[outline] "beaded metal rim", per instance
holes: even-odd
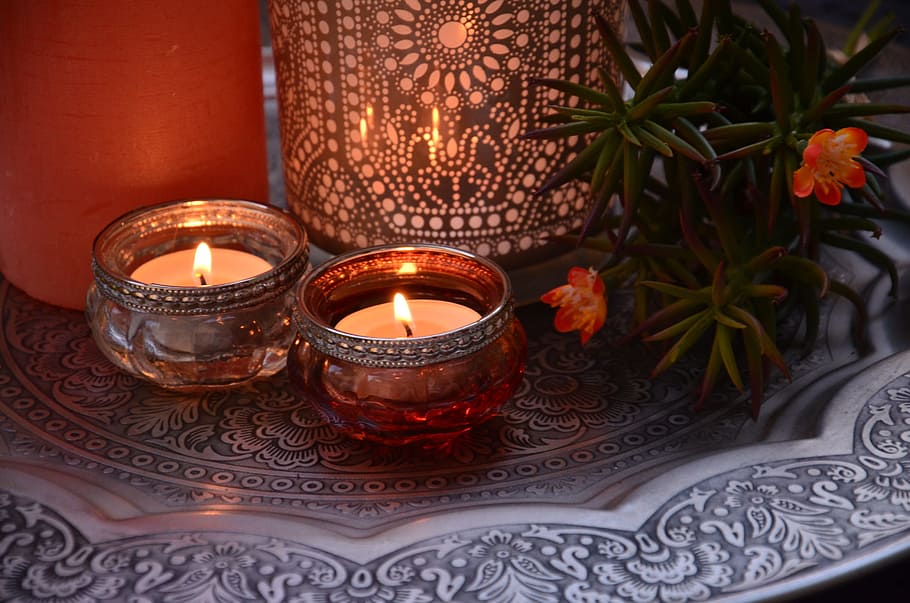
[[[99,292],[112,301],[131,310],[171,315],[199,315],[243,308],[262,303],[287,292],[306,271],[308,264],[308,249],[306,232],[297,218],[285,211],[267,205],[243,200],[212,199],[171,202],[132,211],[115,220],[97,236],[93,250],[92,269]],[[263,229],[282,225],[297,235],[296,245],[273,269],[246,280],[207,287],[180,287],[142,283],[116,273],[113,269],[104,267],[98,257],[98,249],[101,242],[117,228],[140,227],[143,222],[154,220],[150,216],[156,213],[193,207],[198,209],[200,201],[207,201],[263,218]]]
[[[94,259],[92,265],[96,284],[101,294],[117,304],[133,310],[173,315],[196,315],[243,308],[261,303],[286,292],[305,271],[308,262],[304,253],[258,277],[244,281],[208,287],[203,291],[199,288],[182,288],[143,284],[114,277],[100,268]]]
[[[377,339],[350,335],[319,324],[297,313],[295,317],[303,339],[319,351],[334,358],[363,366],[387,368],[406,368],[417,367],[455,359],[472,354],[499,338],[506,330],[514,318],[513,306],[510,302],[472,325],[455,331],[438,335],[408,339]]]
[[[294,318],[303,339],[320,352],[333,358],[363,366],[386,368],[413,368],[455,359],[472,354],[499,338],[510,326],[515,319],[510,280],[505,272],[490,260],[462,250],[427,244],[405,246],[389,245],[344,254],[318,268],[307,277],[301,285],[294,313]],[[363,337],[338,331],[310,311],[302,301],[304,291],[328,271],[363,256],[375,256],[398,250],[437,253],[444,259],[446,255],[468,260],[486,268],[502,282],[503,295],[494,308],[475,323],[452,331],[430,336],[392,339]]]

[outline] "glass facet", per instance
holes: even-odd
[[[98,347],[115,365],[132,374],[168,388],[192,389],[233,385],[274,374],[285,366],[294,331],[291,316],[296,285],[308,267],[307,237],[303,228],[293,216],[276,208],[243,200],[195,200],[169,203],[130,212],[109,225],[97,236],[93,251],[94,281],[87,295],[86,314]],[[205,287],[179,287],[136,282],[130,275],[141,264],[164,253],[193,248],[202,240],[214,247],[242,250],[261,257],[273,266],[271,270],[240,281]]]
[[[514,315],[511,288],[507,275],[493,262],[467,252],[433,245],[384,246],[346,254],[319,267],[301,284],[296,315],[301,336],[291,349],[288,367],[291,383],[333,426],[352,437],[388,444],[441,443],[494,416],[522,381],[527,344],[522,326]],[[374,339],[338,331],[332,327],[343,317],[359,309],[388,301],[396,291],[411,299],[436,299],[460,303],[477,311],[482,317],[473,324],[431,336]]]

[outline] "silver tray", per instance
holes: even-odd
[[[654,353],[642,346],[618,344],[630,298],[621,292],[611,296],[611,316],[604,331],[581,349],[575,335],[557,335],[550,329],[550,311],[536,304],[518,311],[530,335],[526,382],[499,418],[454,443],[446,453],[375,446],[343,440],[288,391],[284,375],[238,390],[191,395],[162,391],[119,373],[99,355],[80,314],[43,305],[3,282],[0,289],[0,600],[54,595],[119,600],[308,601],[661,601],[744,600],[796,593],[910,550],[910,382],[905,303],[889,301],[886,283],[865,277],[862,265],[834,269],[868,294],[875,310],[867,352],[859,353],[848,336],[852,313],[840,300],[825,303],[823,339],[806,357],[793,352],[794,381],[775,380],[759,421],[749,419],[745,395],[723,390],[700,412],[692,411],[690,389],[700,376],[696,356],[657,379],[648,379]]]
[[[372,446],[343,440],[288,391],[284,375],[238,390],[194,396],[164,392],[120,374],[98,354],[81,314],[42,305],[0,280],[0,600],[249,601],[410,603],[450,601],[619,603],[758,600],[801,595],[906,556],[910,549],[910,314],[905,289],[895,301],[887,296],[888,285],[866,265],[832,263],[833,269],[865,294],[873,309],[867,348],[857,349],[848,334],[854,316],[845,302],[832,298],[824,304],[823,337],[806,356],[791,350],[792,383],[776,376],[758,422],[749,419],[747,397],[732,389],[719,392],[700,413],[690,409],[702,359],[693,357],[657,379],[649,379],[654,350],[620,343],[630,299],[622,292],[611,295],[608,325],[583,349],[574,335],[555,335],[550,311],[535,304],[518,310],[529,335],[529,364],[524,385],[499,418],[454,443],[446,453]],[[531,299],[564,276],[564,258],[511,274],[522,302]],[[266,95],[273,203],[283,199],[274,95]],[[888,226],[881,243],[906,271],[910,229]],[[882,68],[902,70],[910,51],[901,47]],[[904,171],[897,171],[892,185],[900,190]],[[783,330],[798,339],[798,327]]]

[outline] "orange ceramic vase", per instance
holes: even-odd
[[[0,172],[0,272],[15,285],[39,300],[71,308],[82,308],[91,276],[91,248],[94,235],[117,216],[138,206],[191,197],[231,197],[268,201],[258,8],[257,0],[37,0],[0,3]]]

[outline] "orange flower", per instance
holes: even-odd
[[[591,268],[572,267],[568,274],[568,284],[557,287],[541,296],[541,301],[559,309],[554,320],[554,325],[557,331],[564,332],[579,330],[582,344],[586,343],[594,333],[601,329],[606,319],[607,307],[605,296],[605,286],[597,271]]]
[[[865,172],[860,164],[852,159],[864,150],[868,142],[868,136],[861,128],[848,127],[835,131],[828,129],[819,130],[811,137],[803,153],[803,165],[793,174],[793,193],[799,197],[806,197],[814,192],[819,202],[828,205],[839,205],[844,184],[852,188],[862,187],[866,180]]]

